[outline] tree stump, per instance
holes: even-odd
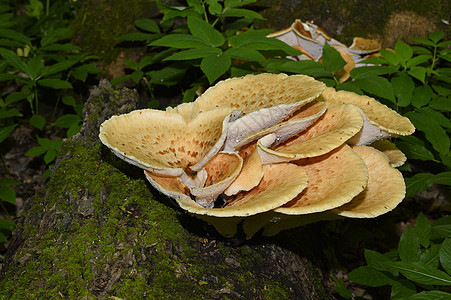
[[[255,238],[250,241],[233,241],[222,238],[210,226],[178,209],[171,200],[161,195],[147,183],[141,170],[118,159],[99,142],[98,135],[100,123],[114,114],[122,114],[141,107],[136,92],[124,89],[115,92],[107,81],[102,81],[92,92],[84,108],[84,123],[80,133],[64,142],[62,147],[65,154],[59,158],[45,187],[26,202],[23,215],[19,220],[6,256],[0,279],[0,296],[5,298],[44,299],[54,298],[73,299],[209,298],[245,299],[328,299],[333,298],[325,283],[328,276],[317,256],[322,241],[312,226],[269,239]]]

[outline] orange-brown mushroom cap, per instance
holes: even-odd
[[[275,209],[275,212],[292,215],[296,215],[309,214],[329,210],[340,206],[350,201],[366,187],[368,179],[368,172],[365,164],[361,158],[352,150],[350,146],[343,144],[342,146],[324,155],[317,157],[298,160],[296,164],[301,165],[305,170],[307,174],[309,183],[307,187],[297,196],[292,200],[280,207]]]

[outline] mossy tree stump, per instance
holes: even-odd
[[[11,299],[48,299],[52,298],[75,299],[108,299],[112,296],[125,299],[157,298],[298,299],[329,299],[330,295],[324,283],[327,274],[321,270],[313,255],[304,255],[301,248],[311,249],[307,239],[296,241],[303,246],[294,251],[282,246],[287,235],[274,239],[257,239],[239,244],[223,239],[204,223],[179,210],[169,199],[160,195],[147,184],[140,170],[114,157],[100,142],[97,137],[99,125],[113,114],[125,113],[139,107],[138,97],[134,91],[126,90],[114,91],[106,80],[91,92],[84,111],[84,122],[81,132],[63,143],[65,155],[59,159],[54,168],[52,176],[42,191],[27,201],[8,250],[0,279],[0,297]]]

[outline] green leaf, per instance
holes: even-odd
[[[13,30],[12,29],[0,28],[0,36],[3,38],[7,38],[16,41],[20,42],[22,45],[22,46],[26,45],[30,45],[31,47],[31,41],[29,38],[19,31]]]
[[[225,53],[229,55],[233,58],[242,60],[253,61],[261,62],[265,61],[265,57],[259,52],[256,50],[249,49],[243,48],[230,48],[225,51]]]
[[[75,114],[65,114],[57,119],[52,125],[52,126],[56,126],[64,128],[69,128],[74,124],[78,124],[82,121],[80,116],[79,116]]]
[[[231,65],[231,57],[225,53],[221,55],[211,55],[206,57],[202,59],[200,67],[203,72],[204,72],[208,79],[210,84],[211,84],[222,75],[228,71]]]
[[[4,109],[0,110],[0,120],[2,119],[11,118],[17,116],[22,116],[22,115],[16,108],[13,108],[9,109]]]
[[[191,49],[178,52],[164,59],[167,60],[186,60],[203,58],[210,55],[219,55],[223,52],[218,48],[214,48],[208,47],[210,48],[205,48]]]
[[[425,147],[424,141],[414,136],[399,137],[401,138],[395,142],[396,146],[410,159],[418,159],[426,161],[434,159],[434,155]]]
[[[50,66],[46,67],[45,71],[43,72],[45,76],[53,75],[69,69],[75,64],[79,61],[77,60],[64,60],[62,61],[57,63]]]
[[[132,76],[130,76],[135,83],[138,84],[143,77],[144,74],[143,71],[139,70],[140,71],[135,71],[130,75]]]
[[[434,32],[429,34],[429,39],[436,44],[441,40],[444,38],[444,33],[442,32]]]
[[[54,142],[47,138],[42,138],[38,137],[37,140],[38,140],[38,144],[42,146],[46,149],[48,150],[55,149],[55,145]]]
[[[412,38],[413,40],[417,42],[428,46],[432,46],[432,47],[436,45],[431,41],[427,39],[423,38]]]
[[[224,8],[230,8],[239,6],[243,6],[247,4],[254,3],[258,0],[225,0]]]
[[[48,164],[54,160],[57,156],[58,154],[56,150],[48,150],[44,156],[44,161],[47,165]]]
[[[145,31],[151,32],[154,33],[160,33],[160,29],[157,23],[154,21],[150,19],[146,18],[142,19],[139,19],[134,22],[134,23],[136,27]]]
[[[392,284],[394,281],[384,274],[385,273],[380,272],[373,268],[368,266],[362,266],[351,271],[348,276],[347,279],[352,281],[356,283],[372,287],[378,287]]]
[[[15,228],[15,223],[9,220],[5,219],[0,219],[0,231],[11,233]]]
[[[44,128],[46,121],[46,120],[43,116],[36,114],[32,116],[29,121],[32,126],[40,130],[41,130]]]
[[[80,131],[81,127],[81,123],[76,123],[72,124],[69,128],[66,133],[67,137],[70,137],[76,134]]]
[[[412,121],[417,129],[424,132],[427,140],[431,143],[434,149],[440,153],[445,154],[449,151],[450,147],[450,138],[442,127],[437,119],[431,118],[432,114],[428,111],[424,109],[420,109],[414,112],[410,112],[405,115]]]
[[[158,40],[154,41],[149,44],[152,46],[161,46],[177,48],[181,49],[196,48],[200,48],[209,47],[210,45],[200,38],[198,37],[186,34],[171,34],[165,36]]]
[[[8,241],[7,237],[1,232],[0,233],[0,243],[4,243]]]
[[[392,67],[393,66],[363,66],[361,67],[353,68],[350,73],[352,77],[352,78],[356,79],[371,76],[385,75],[389,75],[397,71],[397,69]]]
[[[41,46],[44,47],[54,43],[61,39],[65,37],[70,33],[70,29],[68,28],[59,28],[52,30],[48,31],[46,35],[41,39]]]
[[[32,148],[25,153],[25,156],[38,156],[43,154],[48,150],[44,147],[40,146],[37,146]]]
[[[451,238],[451,224],[438,225],[433,224],[433,225],[431,229],[431,240],[436,240],[446,238]]]
[[[389,50],[383,49],[382,48],[379,52],[385,60],[386,59],[391,65],[395,66],[400,64],[401,63],[399,58],[396,53],[393,52]]]
[[[393,283],[391,291],[391,295],[390,299],[393,300],[399,299],[406,298],[416,293],[416,288],[414,284],[410,281],[403,279],[402,279]]]
[[[26,94],[22,92],[16,92],[9,94],[5,99],[5,103],[8,104],[9,104],[22,100],[26,98]]]
[[[424,291],[414,295],[409,296],[408,299],[409,300],[450,300],[451,298],[451,294],[444,292],[435,290],[433,291]]]
[[[129,68],[134,70],[138,70],[138,63],[132,60],[127,59],[125,60],[124,61],[125,66]]]
[[[77,106],[76,105],[76,101],[74,97],[70,96],[63,96],[62,98],[62,102],[66,105],[73,107]]]
[[[398,251],[401,261],[408,262],[413,262],[418,261],[421,253],[420,250],[420,241],[413,228],[409,226],[402,234],[398,246]]]
[[[413,55],[413,51],[411,47],[407,44],[403,42],[400,40],[399,39],[396,43],[395,47],[395,51],[400,60],[401,64],[405,67],[407,65],[407,61],[411,59]]]
[[[251,10],[239,8],[232,8],[227,10],[223,13],[218,15],[221,17],[241,17],[255,19],[264,20],[264,18],[258,13]]]
[[[436,184],[441,184],[450,186],[451,184],[451,171],[446,171],[448,172],[442,172],[435,175],[434,176],[430,181]]]
[[[416,235],[417,235],[421,245],[426,248],[429,247],[430,242],[429,238],[430,238],[431,225],[427,218],[425,217],[423,213],[420,212],[415,222],[415,226],[414,228]]]
[[[17,124],[12,124],[14,125],[11,125],[0,127],[0,143],[4,141],[5,139],[9,137],[9,136],[13,131]]]
[[[18,56],[13,52],[7,49],[1,48],[0,49],[0,55],[4,58],[6,62],[15,68],[19,71],[29,74],[28,66],[26,65],[24,61],[23,62],[19,56]]]
[[[427,69],[423,67],[415,66],[416,67],[412,67],[408,72],[409,75],[419,80],[423,83],[425,83],[425,78],[427,70]]]
[[[354,80],[354,84],[363,90],[369,93],[378,97],[384,98],[396,103],[393,89],[389,81],[383,77],[377,76],[370,76]]]
[[[432,55],[418,55],[407,61],[407,68],[411,68],[418,65],[428,61],[431,59],[432,59]]]
[[[14,189],[8,186],[0,186],[0,199],[3,201],[10,203],[14,205],[16,204],[16,193]]]
[[[429,248],[424,251],[421,255],[419,261],[425,265],[432,266],[430,267],[438,268],[439,266],[439,253],[440,245],[434,244]]]
[[[409,178],[405,178],[406,188],[407,189],[406,193],[406,197],[409,197],[415,195],[424,190],[432,185],[429,180],[434,176],[433,174],[423,173],[419,173]]]
[[[442,266],[448,274],[451,274],[451,239],[447,238],[442,244],[440,247],[439,255],[440,259],[440,262]]]
[[[67,81],[59,79],[42,79],[37,82],[42,86],[47,87],[55,89],[69,89],[73,88],[71,83]]]
[[[394,270],[398,271],[402,274],[408,279],[415,282],[420,284],[433,285],[451,285],[451,277],[444,272],[437,269],[420,263],[414,262],[390,262],[386,264]]]
[[[0,186],[3,185],[19,185],[23,183],[21,182],[11,178],[5,177],[0,177]]]
[[[214,47],[219,47],[224,44],[225,41],[224,38],[220,32],[213,28],[213,26],[201,19],[194,17],[188,17],[187,22],[188,27],[192,35],[199,38],[203,41],[209,46]]]
[[[153,84],[163,85],[168,86],[172,86],[178,84],[183,78],[186,72],[187,68],[186,66],[179,64],[173,64],[163,68],[163,69],[146,73],[151,78],[150,83]]]
[[[415,88],[415,84],[411,77],[404,72],[399,73],[391,79],[391,83],[393,88],[394,94],[398,100],[397,102],[398,106],[405,107],[410,105],[413,92]]]
[[[207,0],[208,6],[209,4],[208,9],[209,13],[216,16],[217,15],[221,13],[223,9],[221,4],[218,3],[218,0]]]
[[[112,86],[115,86],[129,79],[130,79],[131,76],[128,74],[126,75],[117,77],[111,80],[110,82]]]
[[[323,49],[322,60],[323,58],[323,64],[326,70],[332,73],[335,73],[339,71],[346,65],[346,61],[345,61],[337,50],[326,42],[325,43]]]
[[[249,30],[242,33],[237,34],[231,37],[228,41],[232,47],[238,48],[246,45],[255,41],[257,41],[267,38],[265,37],[273,31],[269,30]]]
[[[391,261],[385,256],[375,251],[366,249],[364,251],[365,259],[368,265],[376,270],[381,271],[386,271],[387,269],[385,265],[385,263]]]
[[[427,85],[422,85],[424,86],[420,86],[416,87],[413,93],[412,97],[412,101],[411,101],[413,106],[418,107],[424,106],[428,104],[434,95],[434,93],[431,87]]]

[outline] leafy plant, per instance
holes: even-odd
[[[15,228],[15,223],[9,218],[8,211],[4,204],[4,203],[8,203],[15,206],[16,204],[16,194],[15,190],[10,185],[18,185],[23,183],[16,180],[6,177],[2,177],[0,180],[0,205],[2,209],[5,219],[0,219],[0,243],[6,242],[8,237]]]
[[[400,238],[397,250],[383,254],[370,250],[365,250],[366,266],[362,266],[350,272],[347,280],[366,286],[373,287],[391,286],[391,299],[451,299],[451,294],[437,288],[451,285],[451,217],[447,216],[440,219],[431,224],[421,212],[416,220],[414,227],[410,226],[406,228]],[[335,290],[344,298],[351,299],[351,294],[344,289],[344,282],[337,280],[338,284]]]
[[[117,83],[130,78],[137,82],[146,74],[149,85],[160,85],[173,86],[179,84],[187,77],[193,78],[188,83],[190,89],[183,101],[191,101],[194,97],[193,90],[197,90],[201,86],[207,86],[222,78],[237,76],[263,70],[271,57],[291,55],[300,55],[299,51],[276,39],[266,37],[272,30],[257,30],[252,28],[251,24],[256,19],[262,19],[260,14],[242,7],[247,4],[255,2],[257,0],[192,0],[186,1],[187,6],[169,6],[158,0],[154,0],[164,15],[160,25],[149,19],[139,20],[135,22],[136,27],[146,32],[124,35],[119,40],[128,41],[145,41],[149,47],[149,52],[158,53],[145,58],[139,63],[127,61],[127,65],[133,72],[112,82]],[[175,29],[173,25],[175,20],[182,18],[183,24]],[[143,68],[151,66],[150,70],[144,73]],[[189,73],[195,76],[184,76]]]
[[[380,57],[371,58],[364,61],[369,65],[353,69],[351,73],[353,80],[337,86],[338,89],[347,89],[361,94],[365,93],[377,98],[411,120],[417,129],[414,136],[402,137],[395,143],[406,155],[410,161],[417,161],[432,162],[435,166],[424,171],[430,171],[422,173],[422,169],[412,170],[407,164],[401,169],[412,174],[411,178],[406,178],[407,196],[412,196],[435,183],[440,184],[451,185],[451,153],[450,148],[451,118],[451,52],[449,48],[451,41],[443,41],[443,32],[429,34],[429,39],[419,38],[413,38],[420,46],[411,46],[401,41],[397,42],[394,51],[384,49],[380,51]]]

